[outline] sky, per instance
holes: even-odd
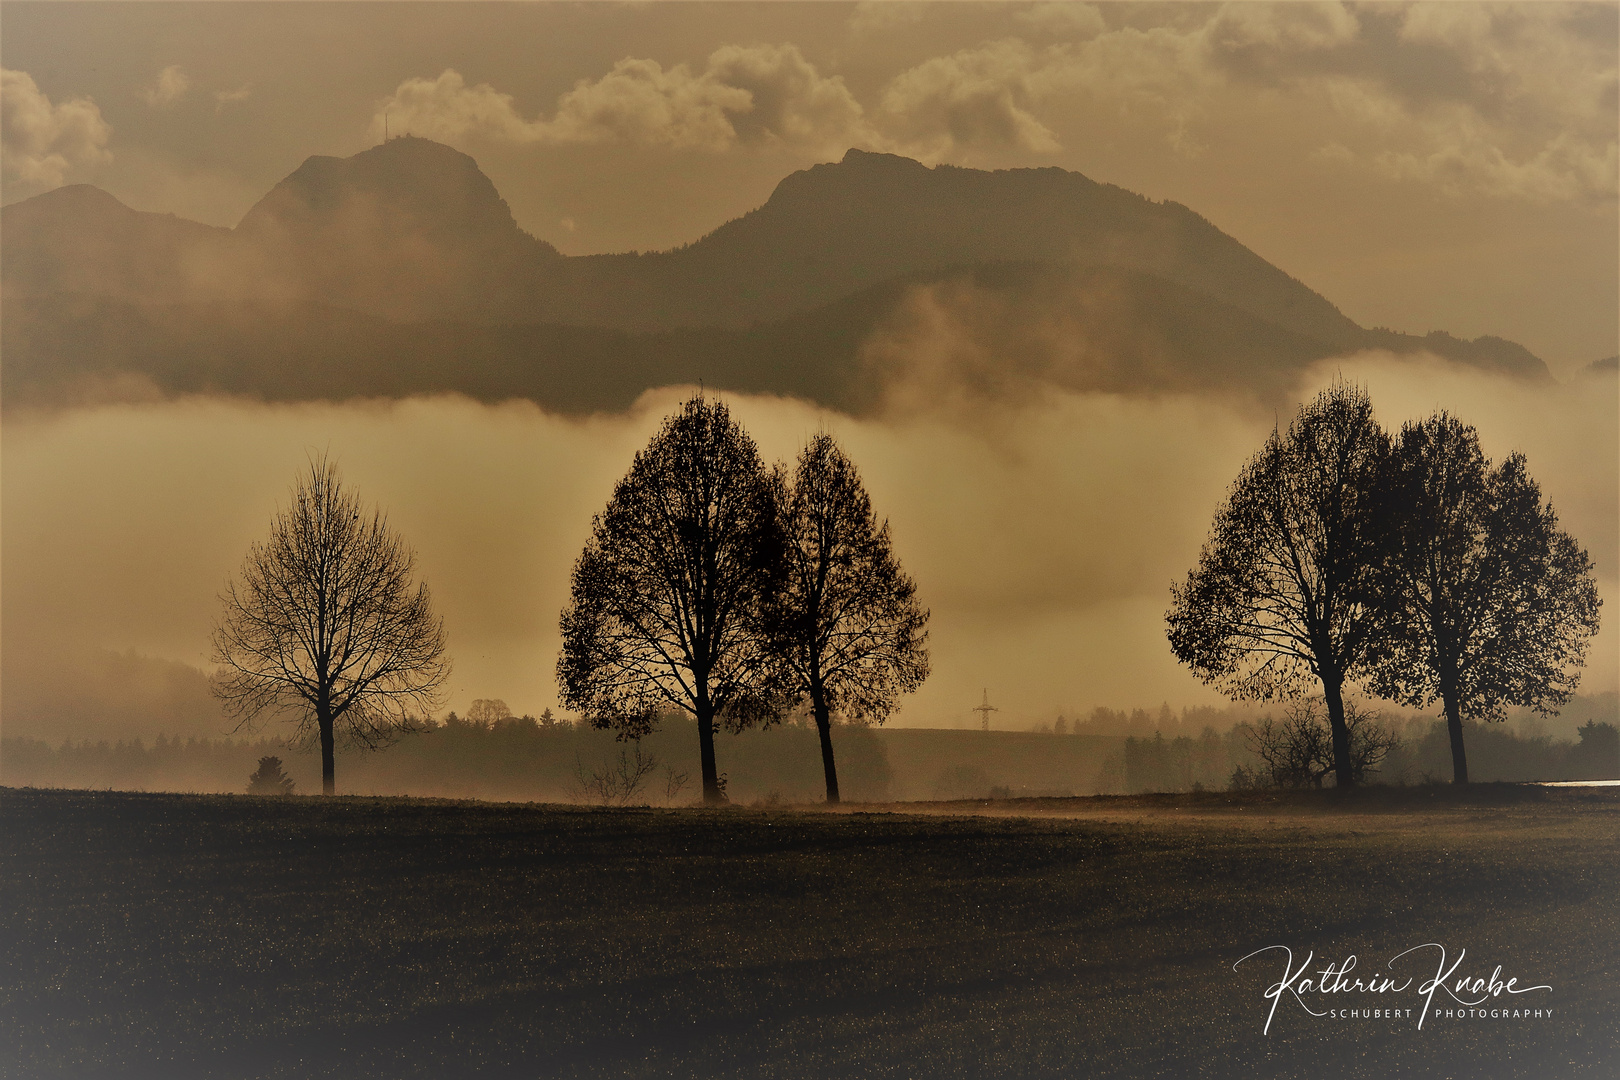
[[[65,183],[96,183],[132,206],[229,226],[310,154],[350,155],[404,129],[472,153],[526,229],[568,253],[663,249],[691,241],[763,202],[781,177],[857,146],[978,168],[1058,166],[1156,198],[1183,202],[1368,326],[1508,337],[1541,356],[1561,382],[1536,390],[1476,374],[1373,355],[1339,358],[1313,372],[1301,396],[1346,373],[1365,382],[1387,427],[1445,406],[1477,426],[1488,454],[1523,450],[1565,525],[1594,555],[1607,617],[1587,671],[1587,689],[1615,689],[1619,474],[1615,382],[1582,378],[1581,367],[1620,351],[1620,257],[1617,253],[1617,9],[1614,5],[726,4],[33,4],[0,6],[4,115],[0,199],[9,204]],[[7,415],[3,426],[4,647],[10,657],[93,649],[130,650],[204,667],[216,595],[312,450],[327,450],[411,542],[445,619],[457,665],[449,705],[500,696],[519,712],[555,708],[556,625],[571,563],[615,480],[684,390],[654,390],[626,415],[563,420],[523,403],[489,408],[458,400],[280,407],[202,400]],[[943,343],[907,342],[921,362],[884,413],[859,422],[786,399],[736,398],[732,404],[770,459],[789,459],[819,426],[835,432],[857,462],[933,617],[934,676],[893,722],[965,726],[984,689],[1014,726],[1106,705],[1200,704],[1218,700],[1173,662],[1162,634],[1169,585],[1189,570],[1227,484],[1279,417],[1268,408],[1166,393],[1134,398],[1046,392],[1010,403],[940,397],[923,360]]]
[[[350,155],[401,128],[448,142],[478,158],[525,228],[569,253],[662,249],[689,242],[763,202],[783,175],[859,146],[976,167],[1062,166],[1147,196],[1184,202],[1368,326],[1506,337],[1526,345],[1560,374],[1620,351],[1620,275],[1615,260],[1617,8],[1613,5],[1102,4],[296,4],[8,3],[3,8],[5,202],[66,182],[95,182],[135,207],[229,225],[310,154]]]

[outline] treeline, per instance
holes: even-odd
[[[1156,733],[1168,738],[1201,736],[1206,728],[1224,731],[1237,724],[1255,721],[1258,709],[1245,703],[1223,707],[1201,706],[1172,710],[1166,702],[1156,711],[1140,708],[1116,710],[1100,705],[1088,714],[1071,718],[1061,715],[1051,725],[1041,724],[1035,730],[1063,734],[1150,738]]]
[[[1128,736],[1122,748],[1105,759],[1094,788],[1102,795],[1237,789],[1271,786],[1256,746],[1256,726],[1245,721],[1220,732],[1211,725],[1195,736],[1157,731],[1148,736]],[[1464,722],[1473,778],[1480,781],[1545,782],[1620,779],[1620,726],[1588,719],[1571,740],[1529,733],[1507,725]],[[1393,746],[1366,779],[1373,784],[1402,785],[1446,782],[1451,779],[1451,737],[1445,720],[1426,718],[1383,721],[1396,737]]]
[[[622,755],[651,763],[638,789],[620,801],[654,805],[686,805],[699,797],[695,720],[668,716],[659,730],[636,743],[617,742],[612,734],[562,720],[546,724],[533,717],[508,717],[489,724],[467,722],[451,715],[445,724],[404,738],[382,753],[338,752],[344,759],[342,793],[523,801],[600,802],[596,780],[617,775]],[[171,739],[160,735],[156,740],[63,742],[59,747],[31,738],[7,738],[0,742],[0,782],[7,786],[69,787],[200,792],[245,792],[261,757],[278,756],[298,795],[322,791],[320,755],[280,739]],[[816,801],[824,791],[819,736],[813,725],[797,719],[767,729],[747,731],[718,741],[719,767],[731,799],[743,803]],[[890,797],[892,774],[884,745],[875,732],[859,726],[834,725],[832,736],[851,798],[876,802]]]

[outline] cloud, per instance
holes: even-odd
[[[165,108],[175,103],[187,93],[191,86],[191,80],[178,65],[171,65],[162,69],[157,75],[153,84],[141,91],[141,97],[153,108]]]
[[[1109,31],[1101,16],[1080,5],[1038,6],[1016,14],[1032,40],[1062,38],[1040,47],[1018,35],[924,61],[890,80],[872,120],[894,148],[932,161],[984,147],[1048,153],[1060,149],[1063,116],[1113,114],[1152,131],[1185,155],[1199,155],[1210,143],[1210,102],[1220,95],[1281,91],[1274,100],[1302,118],[1319,112],[1337,120],[1332,157],[1347,166],[1451,193],[1556,201],[1609,201],[1617,191],[1615,28],[1589,24],[1606,16],[1588,7],[1421,4],[1398,10],[1323,4],[1238,3],[1170,12],[1161,25],[1123,25]]]
[[[1037,3],[1030,8],[1017,13],[1015,19],[1039,32],[1058,37],[1093,37],[1106,31],[1106,23],[1099,9],[1094,4],[1064,1]]]
[[[228,106],[240,103],[246,100],[251,96],[252,86],[244,86],[235,90],[223,91],[215,91],[213,95],[215,102],[215,111],[218,115]]]
[[[1235,80],[1262,81],[1324,107],[1349,125],[1336,136],[1334,155],[1346,163],[1393,179],[1423,183],[1451,195],[1479,194],[1544,202],[1610,201],[1617,191],[1616,91],[1617,71],[1613,10],[1590,5],[1498,5],[1425,3],[1397,9],[1361,8],[1362,16],[1332,5],[1224,5],[1204,32],[1212,59]]]
[[[1010,147],[1036,152],[1051,152],[1061,148],[1054,133],[1035,116],[1033,108],[1041,94],[1035,85],[1048,61],[1020,39],[1008,39],[926,61],[895,77],[882,92],[883,126],[899,143],[925,159],[936,159],[960,147]]]
[[[1616,51],[1603,12],[1587,7],[1426,4],[1400,9],[1325,2],[1134,7],[1117,19],[1087,4],[1043,4],[1011,10],[1004,25],[1016,32],[922,60],[888,78],[868,100],[858,100],[840,76],[827,76],[793,44],[726,45],[697,66],[630,56],[561,95],[551,116],[524,116],[511,96],[486,83],[470,84],[456,70],[403,82],[377,112],[373,130],[409,131],[446,141],[477,139],[519,144],[616,144],[720,152],[738,147],[779,146],[824,156],[854,146],[904,153],[932,163],[982,151],[1061,152],[1067,130],[1107,121],[1155,134],[1182,156],[1197,157],[1226,136],[1215,126],[1245,102],[1327,129],[1336,165],[1453,194],[1555,201],[1605,201],[1616,193]],[[849,29],[859,37],[924,17],[923,7],[898,3],[856,8]],[[1329,160],[1310,147],[1301,156]]]
[[[59,186],[71,169],[103,164],[113,157],[105,148],[112,131],[101,115],[98,107],[90,98],[74,98],[54,105],[26,72],[5,70],[0,71],[0,168],[7,179],[44,188]]]
[[[1213,49],[1224,51],[1245,49],[1261,46],[1292,51],[1320,50],[1348,44],[1357,37],[1361,24],[1344,3],[1240,3],[1224,4],[1218,8],[1203,34]]]
[[[372,127],[380,135],[386,113],[389,128],[449,141],[470,137],[509,143],[610,143],[721,151],[740,145],[786,145],[813,151],[829,151],[872,141],[859,105],[839,77],[824,78],[794,45],[727,45],[713,52],[701,72],[681,63],[667,69],[654,59],[624,58],[597,81],[582,80],[560,98],[553,118],[524,119],[510,96],[485,83],[469,87],[460,73],[448,68],[435,80],[407,79],[379,108]]]
[[[1534,135],[1517,131],[1466,102],[1438,101],[1414,110],[1388,89],[1371,80],[1341,77],[1321,81],[1318,88],[1341,116],[1350,121],[1359,149],[1341,146],[1334,154],[1346,163],[1374,171],[1392,179],[1424,183],[1451,195],[1478,193],[1499,197],[1522,198],[1542,203],[1609,201],[1620,189],[1620,141],[1579,124],[1555,124]]]
[[[885,89],[876,123],[897,149],[933,161],[963,150],[1008,147],[1039,153],[1061,150],[1059,137],[1044,117],[1058,110],[1099,107],[1133,122],[1161,129],[1167,142],[1183,152],[1197,153],[1202,145],[1190,135],[1190,124],[1202,111],[1205,97],[1225,79],[1210,61],[1206,34],[1169,27],[1136,28],[1127,26],[1080,42],[1061,42],[1038,49],[1019,38],[1006,38],[925,62],[895,77]]]
[[[3,444],[6,730],[57,740],[84,732],[30,728],[14,712],[21,702],[67,696],[47,670],[24,664],[18,650],[104,649],[203,664],[220,586],[264,529],[310,447],[330,449],[365,500],[379,504],[415,550],[449,634],[457,671],[449,707],[462,712],[473,698],[502,697],[519,713],[556,707],[557,615],[567,598],[568,571],[615,482],[686,390],[651,390],[628,412],[572,421],[520,402],[491,408],[453,397],[345,405],[265,406],[211,399],[79,409],[7,419]],[[989,685],[1009,711],[1034,714],[1097,704],[1195,704],[1212,698],[1169,654],[1162,623],[1170,584],[1191,569],[1225,489],[1269,433],[1275,417],[1202,392],[1142,396],[1052,389],[1011,404],[1007,423],[985,425],[953,405],[900,417],[856,419],[770,396],[726,395],[768,461],[793,459],[807,435],[825,426],[858,463],[878,514],[890,519],[897,553],[930,608],[934,674],[896,719],[900,724],[948,724]],[[1444,406],[1474,425],[1492,458],[1520,449],[1567,530],[1593,554],[1604,601],[1605,628],[1591,650],[1584,691],[1615,686],[1620,431],[1613,396],[1557,385],[1538,387],[1442,364],[1371,354],[1323,363],[1297,391],[1306,398],[1341,374],[1365,383],[1387,428]]]
[[[467,85],[462,75],[453,69],[446,69],[435,79],[413,77],[402,82],[391,97],[379,106],[372,124],[374,134],[409,133],[448,142],[470,136],[497,142],[532,142],[541,140],[543,125],[525,121],[516,110],[511,95],[498,92],[488,84]]]
[[[1617,178],[1616,99],[1620,91],[1620,72],[1613,8],[1559,4],[1504,6],[1431,4],[1406,8],[1399,30],[1402,43],[1443,53],[1467,74],[1467,94],[1456,100],[1411,104],[1406,117],[1406,136],[1415,146],[1371,156],[1374,166],[1392,174],[1426,180],[1451,191],[1467,190],[1546,201],[1611,200],[1620,188]]]
[[[856,37],[865,37],[915,25],[921,21],[927,12],[928,5],[907,0],[861,0],[854,7],[848,21],[849,32]]]

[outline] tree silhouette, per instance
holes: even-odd
[[[1442,701],[1450,737],[1455,784],[1469,782],[1462,719],[1502,720],[1506,705],[1525,706],[1547,715],[1563,707],[1577,687],[1588,642],[1598,629],[1600,604],[1587,552],[1557,526],[1557,517],[1528,475],[1524,457],[1515,453],[1494,469],[1486,462],[1474,429],[1444,412],[1405,426],[1395,442],[1386,478],[1391,610],[1395,613],[1368,686],[1377,692],[1415,708]]]
[[[1321,787],[1326,776],[1336,769],[1330,732],[1319,698],[1309,697],[1290,702],[1281,721],[1266,717],[1246,733],[1247,742],[1263,763],[1265,776],[1275,787],[1288,788]],[[1399,741],[1393,733],[1380,723],[1376,714],[1364,711],[1352,702],[1345,702],[1345,717],[1349,738],[1352,775],[1356,783],[1362,781],[1368,772],[1373,772]]]
[[[221,598],[224,612],[213,633],[215,672],[211,686],[242,729],[269,711],[293,710],[300,737],[318,737],[322,754],[324,794],[335,792],[335,742],[340,733],[348,744],[370,749],[386,745],[438,705],[438,690],[450,673],[441,621],[433,615],[426,585],[412,586],[414,556],[377,511],[366,516],[357,495],[343,488],[336,467],[322,455],[295,482],[290,505],[276,516],[269,541],[251,545],[238,579],[229,581]]]
[[[466,722],[485,729],[492,729],[498,724],[513,717],[504,699],[477,699],[472,702],[465,718]]]
[[[266,756],[259,759],[257,771],[249,776],[248,794],[261,795],[292,795],[295,785],[294,781],[284,774],[281,759],[275,756]]]
[[[1356,782],[1343,700],[1343,684],[1366,674],[1370,643],[1378,627],[1378,572],[1382,539],[1375,495],[1389,440],[1373,418],[1370,400],[1362,389],[1338,382],[1302,408],[1285,433],[1274,431],[1261,451],[1244,467],[1215,518],[1211,537],[1184,585],[1172,586],[1172,605],[1166,616],[1172,650],[1199,678],[1238,699],[1261,700],[1300,696],[1312,680],[1319,681],[1328,711],[1336,785],[1346,788]]]
[[[563,645],[557,668],[561,703],[598,728],[616,728],[621,738],[638,738],[656,729],[659,714],[674,707],[697,718],[704,801],[724,802],[714,751],[715,723],[734,731],[778,716],[784,703],[758,629],[763,597],[775,589],[781,549],[771,484],[751,438],[731,419],[727,407],[699,396],[687,401],[634,460],[603,512],[593,519],[592,534],[573,569],[570,601],[560,617]]]
[[[878,524],[857,471],[829,434],[816,435],[800,455],[790,489],[778,495],[786,579],[768,606],[768,625],[774,653],[787,671],[789,688],[808,698],[819,731],[828,803],[839,802],[839,790],[830,731],[833,710],[881,724],[888,716],[898,695],[916,690],[929,673],[925,627],[930,613],[917,603],[913,581],[901,571],[892,551],[887,523]]]

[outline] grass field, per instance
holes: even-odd
[[[1431,787],[1283,796],[1203,795],[818,810],[614,810],[393,799],[265,798],[0,790],[0,1074],[9,1077],[1314,1077],[1620,1077],[1620,792],[1483,785],[1465,794]],[[1418,1017],[1419,995],[1336,995],[1329,1008],[1412,1007],[1411,1018],[1314,1018],[1285,994],[1267,1035],[1265,989],[1282,976],[1280,953],[1232,964],[1251,950],[1281,943],[1323,961],[1358,956],[1357,974],[1372,974],[1398,951],[1433,942],[1467,955],[1455,973],[1552,986],[1504,1003],[1552,1011],[1540,1019]],[[1432,949],[1408,973],[1432,975]]]

